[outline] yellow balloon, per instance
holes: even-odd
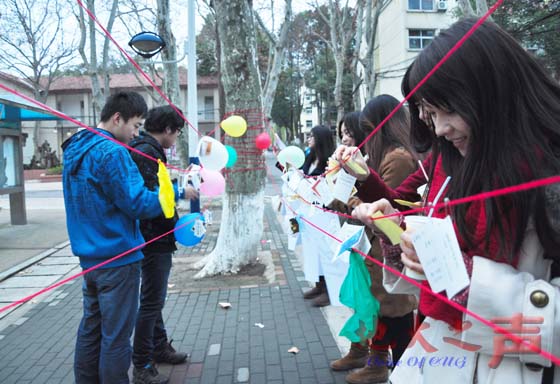
[[[228,135],[232,137],[240,137],[246,132],[247,128],[247,124],[244,118],[240,116],[236,115],[232,115],[226,119],[221,122],[221,126]]]
[[[162,208],[165,218],[173,218],[175,211],[175,196],[171,180],[168,171],[163,162],[158,159],[158,170],[157,174],[159,183],[159,191],[158,195],[160,204]]]

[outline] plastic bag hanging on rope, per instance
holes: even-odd
[[[349,318],[338,335],[348,338],[352,342],[362,342],[373,337],[375,335],[380,305],[377,299],[372,295],[370,290],[371,284],[371,278],[363,259],[360,255],[353,251],[350,253],[350,264],[348,272],[341,287],[339,297],[341,303],[354,310],[354,314]]]
[[[157,173],[159,185],[159,193],[158,195],[160,204],[165,217],[169,219],[173,217],[175,212],[175,194],[169,174],[165,164],[158,159],[158,171]]]

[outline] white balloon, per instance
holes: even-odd
[[[200,138],[197,149],[197,153],[201,163],[206,168],[213,170],[218,171],[222,169],[226,166],[229,157],[228,152],[224,145],[218,141],[208,136],[203,136],[205,137]]]
[[[293,146],[288,146],[279,152],[277,158],[280,163],[285,167],[287,162],[289,163],[297,168],[299,168],[304,164],[305,160],[305,155],[303,151],[299,147]]]

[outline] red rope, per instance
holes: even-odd
[[[560,359],[548,352],[543,350],[518,336],[511,333],[506,329],[495,324],[481,316],[454,302],[442,295],[434,292],[429,288],[403,274],[399,271],[365,254],[359,250],[353,248],[352,250],[373,262],[397,276],[403,279],[436,298],[445,302],[460,311],[476,319],[482,323],[490,327],[496,332],[503,334],[517,343],[522,344],[534,352],[539,354],[557,364],[560,365]],[[538,187],[560,181],[560,176],[556,176],[551,178],[543,179],[534,182],[526,183],[526,186],[520,186],[505,188],[508,189],[514,189],[518,191]],[[342,244],[342,241],[333,235],[301,216],[298,216],[304,221],[319,231],[336,241]],[[463,199],[458,199],[453,202],[457,205],[459,200],[467,200],[460,203],[481,199],[482,195],[500,195],[494,191],[487,193],[478,195],[475,200],[473,196]],[[297,213],[287,202],[283,197],[282,200],[293,213],[297,215]],[[390,217],[404,214],[405,212],[384,216],[385,217]],[[273,185],[278,189],[275,181],[271,178]],[[433,207],[444,206],[446,204],[439,204]],[[333,213],[339,214],[331,211],[326,211]],[[376,218],[381,219],[382,217]]]

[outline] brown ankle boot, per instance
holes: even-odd
[[[343,357],[330,363],[330,368],[335,371],[344,371],[356,368],[360,368],[365,366],[367,362],[368,354],[368,347],[364,346],[359,343],[352,342],[349,352]]]
[[[389,363],[389,355],[388,351],[377,351],[373,350],[369,355],[366,366],[350,373],[346,377],[346,381],[351,384],[362,384],[381,383],[385,383],[388,381],[389,371],[388,367]]]
[[[320,281],[321,282],[316,283],[315,287],[314,287],[307,291],[303,294],[304,299],[313,299],[317,297],[326,291],[325,283]]]
[[[322,293],[314,299],[313,298],[312,305],[312,306],[317,307],[322,307],[330,305],[330,300],[327,292],[325,291],[326,292]]]

